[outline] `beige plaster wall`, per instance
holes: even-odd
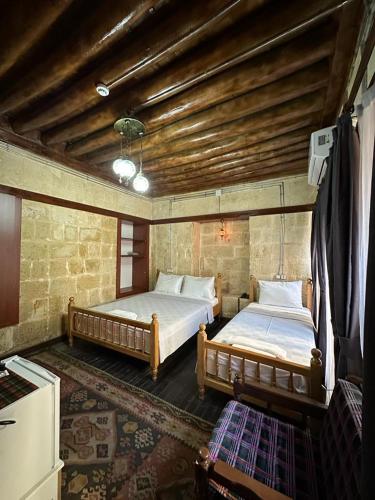
[[[0,329],[0,353],[4,353],[28,347],[61,335],[63,314],[67,312],[68,297],[74,296],[78,305],[87,306],[115,299],[116,255],[117,220],[113,218],[41,203],[23,200],[22,205],[20,310],[20,322],[16,326]]]
[[[122,188],[89,176],[78,173],[73,170],[20,149],[0,142],[0,184],[14,187],[86,204],[148,219],[152,218],[152,203],[150,199],[134,194],[130,194]]]
[[[200,234],[200,224],[189,222],[185,223],[155,225],[150,227],[151,239],[150,256],[151,254],[150,269],[150,290],[155,287],[157,270],[178,274],[199,275],[199,256]]]
[[[201,223],[200,251],[200,273],[208,275],[217,275],[218,272],[222,273],[223,279],[222,284],[223,294],[240,294],[248,290],[249,250],[249,225],[247,220],[242,221],[229,221],[224,223],[226,234],[226,238],[222,240],[219,233],[221,226],[219,222],[205,223]]]
[[[268,208],[280,206],[280,194],[282,189],[284,192],[284,203],[288,206],[311,203],[315,202],[316,196],[316,189],[308,184],[306,175],[301,175],[296,177],[290,177],[271,181],[254,183],[245,185],[234,186],[230,188],[226,188],[221,191],[221,196],[216,196],[216,190],[211,190],[206,192],[194,193],[185,196],[181,196],[158,198],[153,199],[153,219],[158,219],[215,213],[221,213],[262,208]]]
[[[249,218],[250,246],[250,273],[260,279],[273,279],[278,272],[279,268],[281,217],[280,215],[266,215]],[[310,244],[312,212],[285,214],[284,273],[289,280],[299,279],[303,279],[311,277]]]

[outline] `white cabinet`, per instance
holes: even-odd
[[[8,425],[0,425],[0,497],[9,500],[29,499],[38,500],[54,500],[59,498],[58,485],[58,472],[64,464],[59,458],[60,378],[31,361],[15,356],[5,360],[7,368],[36,385],[37,389],[11,404],[0,410],[0,421],[12,420],[16,423]]]

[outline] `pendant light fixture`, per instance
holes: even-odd
[[[149,187],[149,180],[144,176],[142,170],[143,164],[142,154],[143,156],[142,141],[145,129],[143,123],[133,118],[127,117],[117,120],[114,125],[114,129],[121,135],[120,153],[119,157],[114,160],[112,167],[115,174],[119,176],[119,180],[120,184],[125,178],[125,184],[128,185],[131,178],[133,178],[136,173],[136,167],[132,160],[129,158],[131,141],[137,138],[141,137],[140,162],[140,169],[133,181],[133,188],[140,193],[146,192]],[[126,142],[126,150],[124,155],[123,151],[123,143],[124,137]]]
[[[148,179],[143,175],[142,167],[143,169],[143,161],[142,157],[143,153],[143,145],[142,141],[143,137],[143,133],[140,133],[141,142],[140,155],[140,169],[133,181],[133,188],[137,191],[141,193],[143,193],[147,191],[149,187],[149,183]]]

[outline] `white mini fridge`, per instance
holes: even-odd
[[[37,500],[56,500],[60,498],[59,472],[64,465],[59,456],[60,385],[60,379],[55,375],[44,368],[30,361],[17,356],[13,356],[3,360],[9,370],[30,382],[37,387],[28,394],[0,409],[0,499],[12,500],[28,499]]]

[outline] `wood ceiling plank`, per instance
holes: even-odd
[[[244,151],[250,147],[258,151],[262,148],[262,144],[266,141],[279,138],[281,139],[290,133],[302,131],[309,137],[312,131],[316,130],[319,122],[319,113],[314,113],[303,119],[286,121],[285,123],[275,124],[270,127],[261,128],[257,133],[257,137],[251,136],[240,136],[231,138],[227,140],[214,143],[208,147],[201,149],[192,150],[178,154],[166,156],[160,159],[143,164],[146,172],[154,164],[157,168],[175,168],[178,164],[181,168],[185,165],[205,163],[206,161],[216,163],[227,154],[238,153]],[[112,170],[112,161],[96,165],[105,169]],[[309,128],[309,132],[305,131]]]
[[[180,56],[208,38],[235,23],[266,2],[262,0],[240,1],[232,1],[215,0],[205,4],[200,0],[189,1],[188,14],[186,2],[177,3],[172,11],[168,11],[169,15],[159,16],[147,31],[140,36],[133,36],[123,49],[109,54],[104,63],[97,67],[52,99],[48,99],[43,109],[32,109],[28,112],[17,115],[12,119],[12,124],[16,131],[23,132],[54,125],[58,122],[72,117],[103,101],[95,89],[95,82],[103,82],[111,87],[111,93],[115,87],[137,79],[136,87],[127,91],[126,106],[131,102],[140,106],[143,101],[148,102],[152,99],[156,86],[158,94],[172,93],[171,79],[176,92],[178,78],[173,64],[168,83],[164,71],[162,82],[159,75],[151,80],[152,84],[139,84],[139,79],[148,76],[163,67],[178,56],[182,62],[186,60]],[[195,53],[189,58],[194,62],[190,75],[195,75],[201,65],[207,71],[208,63],[212,66],[221,62],[231,56],[232,45],[224,49],[218,47],[219,54],[215,57],[212,48],[208,54],[209,60],[197,58]],[[185,81],[188,76],[185,68],[180,80]],[[170,95],[164,95],[165,99]]]
[[[259,142],[253,146],[248,146],[224,153],[219,156],[215,156],[201,161],[180,165],[176,162],[175,164],[169,164],[166,166],[162,163],[158,164],[156,169],[154,163],[148,165],[143,164],[144,171],[151,175],[169,171],[173,173],[183,172],[188,170],[209,168],[209,167],[220,163],[236,161],[250,156],[263,154],[302,142],[309,138],[315,127],[309,127],[304,127],[293,132],[277,136],[265,141]]]
[[[347,85],[351,64],[353,60],[356,45],[356,41],[360,32],[360,26],[364,11],[363,2],[360,0],[354,0],[342,8],[339,18],[339,25],[336,38],[335,46],[335,50],[331,65],[329,86],[328,86],[325,104],[321,122],[321,127],[332,126],[342,107],[345,89]]]
[[[332,26],[328,24],[319,29],[310,31],[303,36],[227,71],[180,94],[159,105],[148,110],[138,116],[145,124],[146,130],[150,132],[189,115],[250,91],[293,73],[326,57],[332,53],[333,46],[332,33]],[[112,104],[96,106],[88,112],[42,134],[43,143],[51,145],[83,137],[113,123],[124,108]]]
[[[62,82],[95,57],[102,53],[150,14],[150,9],[156,9],[162,6],[167,0],[130,0],[126,2],[115,0],[107,0],[95,9],[88,8],[86,17],[79,22],[72,20],[74,28],[65,41],[57,49],[49,51],[49,56],[44,60],[38,61],[28,73],[14,81],[12,85],[7,92],[0,96],[0,113],[7,113],[16,111],[34,99],[62,84]]]
[[[229,178],[229,180],[224,180],[218,178],[210,182],[200,183],[195,184],[195,185],[175,187],[171,190],[166,188],[157,190],[151,189],[152,197],[160,197],[170,195],[200,191],[202,190],[219,188],[232,185],[256,182],[271,179],[284,178],[289,176],[293,176],[306,173],[306,161],[298,160],[287,165],[285,164],[279,167],[271,167],[266,172],[266,170],[261,173],[252,173],[237,179],[235,178]]]
[[[181,180],[194,179],[203,175],[208,175],[214,173],[218,173],[230,170],[234,172],[236,168],[248,167],[251,164],[256,164],[265,160],[270,160],[289,153],[293,153],[297,151],[305,154],[309,146],[309,138],[305,136],[304,139],[293,144],[276,147],[272,150],[260,151],[256,153],[244,156],[239,159],[219,161],[209,166],[200,166],[193,168],[189,168],[189,165],[182,167],[178,167],[164,171],[159,171],[152,173],[148,173],[149,180],[153,183],[170,183]]]
[[[282,79],[240,96],[188,117],[161,129],[156,132],[146,135],[143,140],[143,149],[147,150],[161,143],[165,143],[183,136],[216,126],[268,108],[304,95],[327,86],[329,69],[328,60],[323,60],[309,67]],[[78,157],[115,143],[118,148],[119,138],[112,126],[108,129],[93,134],[82,140],[67,146],[66,152]],[[135,152],[139,150],[139,144],[134,144],[131,149]]]
[[[59,0],[55,2],[45,2],[45,0],[34,0],[31,2],[16,2],[13,0],[8,0],[1,3],[2,19],[0,23],[0,78],[16,64],[21,57],[44,35],[57,19],[69,6],[73,0]],[[38,18],[37,24],[33,21]]]
[[[273,157],[263,159],[254,161],[250,159],[250,161],[239,166],[232,167],[228,166],[219,166],[214,169],[193,172],[193,174],[174,178],[169,175],[153,180],[152,184],[155,189],[162,186],[173,188],[180,186],[187,186],[198,183],[209,182],[216,179],[224,179],[242,177],[254,172],[262,171],[266,168],[289,163],[293,161],[301,160],[305,159],[307,166],[308,160],[308,147],[304,144],[295,151],[287,153],[280,151]]]
[[[187,153],[190,149],[194,149],[206,147],[210,144],[233,137],[243,135],[256,137],[259,129],[279,123],[294,119],[298,120],[302,117],[318,111],[322,109],[324,101],[324,91],[317,91],[303,97],[290,101],[268,109],[262,113],[258,113],[221,125],[167,143],[160,143],[158,146],[145,150],[143,155],[144,161],[149,161],[155,158],[159,158],[165,155],[181,152]],[[85,160],[90,163],[98,163],[114,159],[118,154],[118,150],[111,148],[110,150],[85,156]]]

